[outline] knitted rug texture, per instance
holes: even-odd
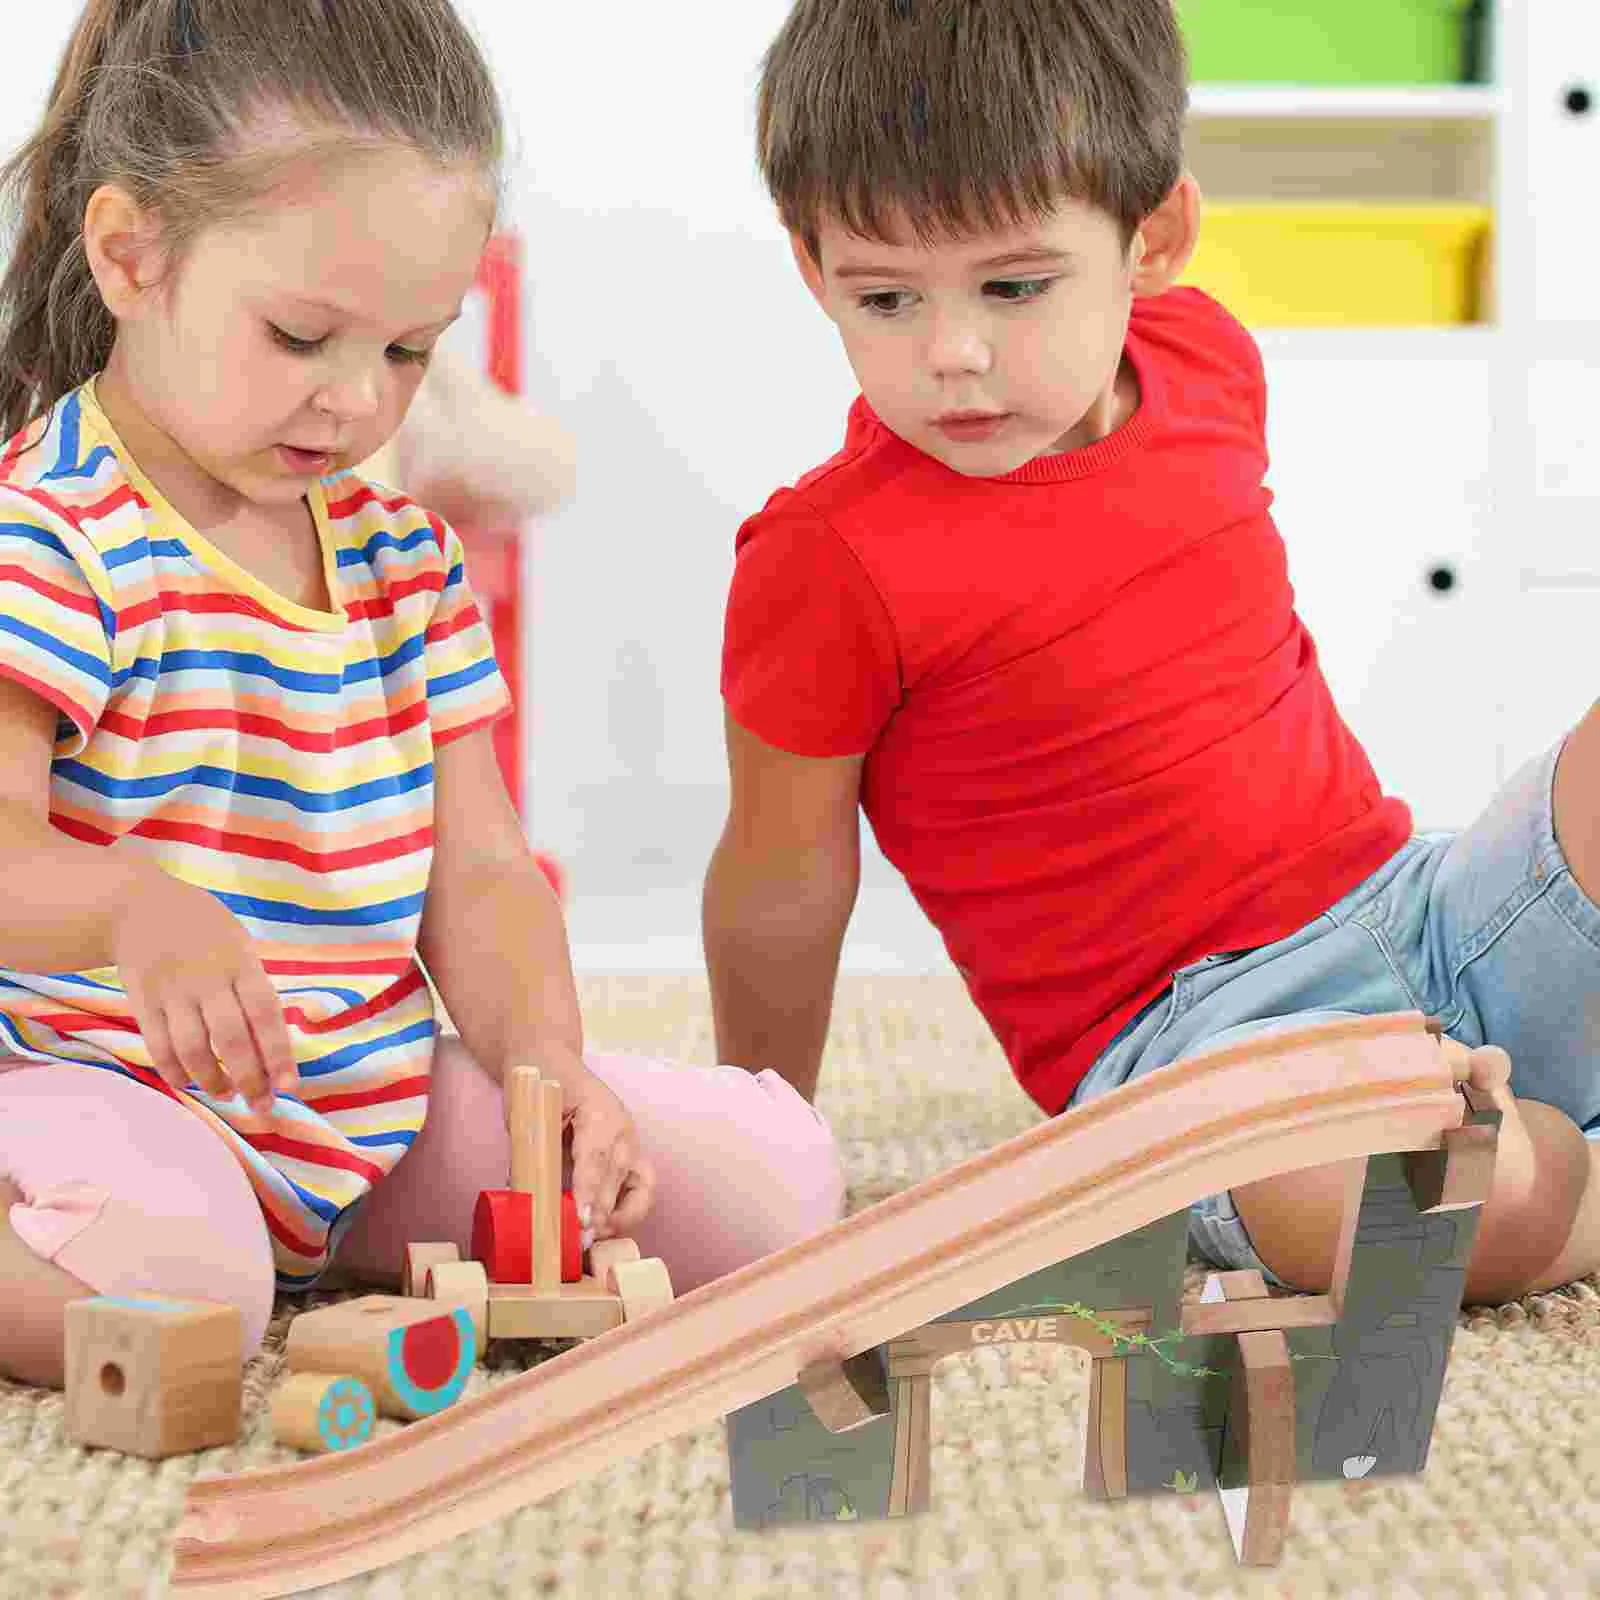
[[[1294,1596],[1296,1600],[1407,1600],[1414,1596],[1566,1596],[1600,1593],[1600,1282],[1593,1279],[1503,1307],[1463,1311],[1424,1474],[1313,1484],[1295,1489],[1285,1557],[1276,1569],[1239,1568],[1215,1493],[1091,1503],[1082,1492],[1088,1358],[1076,1350],[1030,1344],[989,1346],[939,1365],[933,1379],[931,1512],[905,1521],[749,1534],[732,1529],[723,1427],[710,1423],[436,1549],[313,1592],[332,1597],[580,1600],[624,1593],[652,1600],[969,1597]],[[265,1407],[279,1380],[290,1303],[281,1301],[264,1351],[246,1370],[244,1427],[236,1444],[158,1463],[73,1447],[62,1434],[62,1397],[0,1382],[0,1600],[102,1600],[169,1593],[171,1539],[190,1480],[302,1460],[270,1438]],[[852,1213],[1006,1139],[1039,1121],[957,979],[843,978],[818,1097],[844,1152]],[[715,1057],[705,982],[690,978],[587,978],[579,982],[591,1045],[709,1064]],[[496,1344],[467,1391],[482,1394],[567,1347],[529,1341]],[[310,1295],[295,1310],[346,1297]]]

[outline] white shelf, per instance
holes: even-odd
[[[1499,88],[1478,85],[1406,86],[1343,89],[1302,86],[1205,84],[1192,88],[1190,100],[1190,117],[1215,120],[1491,122],[1499,117],[1505,104]]]
[[[1265,359],[1299,358],[1349,360],[1486,360],[1499,352],[1502,332],[1495,324],[1461,324],[1430,326],[1361,327],[1355,326],[1250,328]]]

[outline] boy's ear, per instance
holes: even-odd
[[[1199,187],[1192,175],[1186,172],[1161,204],[1142,224],[1134,239],[1131,253],[1134,295],[1148,297],[1162,294],[1177,281],[1192,257],[1198,240],[1202,203]]]
[[[801,276],[810,292],[825,309],[825,287],[821,268],[800,236],[791,230],[789,237],[793,255]]]

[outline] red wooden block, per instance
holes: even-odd
[[[561,1281],[566,1282],[578,1282],[582,1277],[582,1239],[575,1199],[571,1191],[563,1191],[561,1199]]]
[[[533,1196],[523,1191],[506,1189],[480,1191],[474,1213],[471,1247],[472,1259],[482,1264],[490,1282],[527,1285],[532,1282]]]

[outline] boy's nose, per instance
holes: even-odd
[[[937,376],[987,373],[992,365],[992,354],[987,339],[970,319],[946,319],[935,323],[928,343],[927,360],[929,368]]]

